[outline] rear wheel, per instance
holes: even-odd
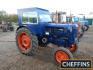
[[[56,64],[61,64],[62,61],[72,59],[73,57],[72,53],[67,49],[62,47],[57,47],[59,48],[54,48],[53,52],[54,60]]]
[[[34,54],[33,53],[33,52],[36,48],[37,46],[38,48],[38,41],[36,36],[31,33],[28,29],[23,27],[24,28],[21,28],[17,31],[16,36],[16,42],[19,49],[21,53],[28,55]]]

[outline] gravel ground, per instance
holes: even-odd
[[[19,52],[15,42],[15,32],[4,32],[6,33],[0,32],[0,70],[65,70],[63,69],[59,69],[59,67],[55,65],[54,65],[53,61],[52,63],[50,58],[48,49],[42,48],[41,47],[37,53],[34,54],[36,55],[30,56],[26,56],[22,54]],[[73,54],[75,59],[91,59],[93,64],[93,26],[86,32],[85,33],[79,44],[79,48],[77,52],[74,54]],[[65,69],[68,70],[80,70],[80,69]],[[81,70],[84,70],[82,68]],[[47,52],[48,50],[48,54]],[[86,70],[88,70],[87,68]]]

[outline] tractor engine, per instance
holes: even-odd
[[[48,37],[50,38],[48,38],[50,42],[51,42],[60,46],[65,46],[65,48],[68,44],[67,45],[69,37],[71,32],[69,32],[71,31],[65,28],[47,28],[47,32],[49,32],[49,36]]]
[[[68,47],[68,45],[71,44],[69,43],[69,40],[70,42],[74,40],[71,40],[72,38],[71,38],[72,28],[68,29],[67,28],[64,28],[64,27],[62,28],[62,27],[61,28],[58,28],[58,27],[46,27],[46,29],[45,29],[45,35],[43,35],[42,37],[39,37],[39,44],[43,46],[46,46],[48,43],[53,43],[53,44],[56,44],[60,46]],[[71,40],[71,41],[70,40]]]

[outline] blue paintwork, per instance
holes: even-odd
[[[60,46],[70,47],[72,44],[76,43],[76,40],[75,40],[77,37],[77,31],[78,33],[76,24],[56,24],[52,23],[54,24],[49,24],[48,27],[51,28],[57,28],[55,27],[59,28],[63,28],[67,30],[65,31],[64,31],[60,32],[62,31],[54,33],[59,37],[53,37],[53,35],[51,34],[49,39],[50,41],[51,42]],[[67,40],[63,39],[66,38],[67,38]],[[58,38],[61,37],[63,38]],[[72,29],[72,30],[71,31],[71,29]]]
[[[39,14],[37,15],[44,14],[50,14],[48,10],[43,9],[39,8],[28,8],[24,9],[19,9],[18,12],[18,19],[19,27],[24,26],[26,26],[32,33],[38,37],[42,37],[46,35],[45,32],[47,32],[47,28],[53,29],[57,28],[60,29],[64,29],[64,31],[59,30],[55,32],[49,32],[49,35],[47,35],[48,41],[49,43],[53,43],[60,46],[69,47],[73,44],[77,42],[75,40],[77,37],[77,25],[75,24],[68,24],[70,23],[64,24],[58,24],[46,22],[38,22],[38,24],[29,24],[23,25],[22,22],[22,13],[25,12],[29,12],[29,11],[33,12],[37,12]]]

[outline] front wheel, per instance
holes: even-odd
[[[30,30],[24,27],[22,28],[21,28],[17,31],[16,36],[16,42],[19,49],[21,53],[28,55],[32,55],[34,50],[36,49],[34,48],[38,46],[38,42],[37,37],[30,32]]]
[[[62,64],[60,63],[64,60],[69,60],[73,58],[73,56],[71,52],[67,49],[63,47],[57,47],[59,48],[54,48],[53,53],[53,58],[56,64]]]
[[[74,44],[70,47],[69,48],[70,52],[75,53],[78,49],[78,45],[76,44]]]

